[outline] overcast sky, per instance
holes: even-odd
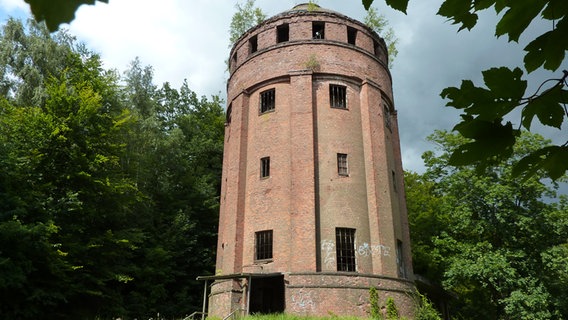
[[[167,81],[178,88],[186,78],[190,88],[199,95],[225,94],[227,74],[225,70],[225,61],[228,55],[228,30],[236,1],[219,0],[111,0],[109,4],[99,3],[95,6],[85,5],[78,10],[75,20],[69,25],[63,25],[90,49],[100,54],[107,68],[113,68],[124,71],[135,57],[139,57],[143,65],[152,65],[155,82],[158,86]],[[435,148],[424,139],[436,129],[451,129],[459,120],[459,113],[455,109],[444,107],[445,103],[438,94],[447,86],[459,86],[462,79],[470,79],[481,85],[481,71],[496,66],[521,66],[527,37],[521,38],[520,44],[508,43],[506,37],[494,38],[496,17],[492,9],[481,15],[477,26],[471,31],[457,32],[458,28],[435,14],[442,0],[410,0],[407,16],[386,6],[382,0],[375,0],[375,8],[387,17],[399,40],[397,47],[399,52],[392,70],[395,104],[398,111],[404,169],[419,172],[423,171],[422,152]],[[362,21],[366,13],[360,0],[319,0],[319,5]],[[9,15],[25,19],[29,14],[29,9],[23,0],[0,0],[0,23],[4,23]],[[305,1],[285,0],[257,0],[256,4],[270,17]],[[548,78],[561,78],[561,70],[555,74],[537,72],[531,76],[532,86],[536,86]],[[529,34],[541,33],[552,25],[542,23],[530,27]],[[511,119],[518,124],[519,119]]]

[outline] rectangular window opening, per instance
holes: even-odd
[[[262,157],[260,161],[260,176],[261,178],[265,178],[270,176],[270,157]]]
[[[265,260],[273,258],[273,230],[266,230],[264,231],[260,231],[255,233],[255,260]]]
[[[347,154],[338,153],[337,156],[337,160],[338,174],[341,176],[348,176],[349,172],[348,171],[348,167]]]
[[[374,55],[379,58],[381,57],[381,49],[379,44],[378,41],[374,40],[373,39],[374,51]]]
[[[255,35],[249,39],[249,51],[251,54],[256,52],[257,50],[258,52],[258,43],[257,36]]]
[[[404,261],[403,250],[403,245],[402,241],[397,239],[397,258],[398,276],[402,278],[406,278],[406,273]]]
[[[275,89],[270,89],[260,93],[260,112],[261,114],[266,112],[273,111],[275,108]]]
[[[278,26],[277,27],[277,43],[285,42],[289,41],[289,25],[287,24],[283,24]]]
[[[312,38],[315,39],[325,39],[325,33],[324,35],[325,29],[325,23],[323,22],[316,21],[312,22]]]
[[[397,184],[396,175],[394,170],[391,171],[392,176],[392,180],[393,186],[394,191],[397,192]]]
[[[236,50],[232,57],[231,61],[231,65],[234,66],[236,65],[237,61],[237,53]]]
[[[357,29],[356,29],[352,27],[347,27],[347,35],[348,43],[354,45],[356,44]]]
[[[383,115],[385,123],[385,126],[390,130],[392,130],[391,116],[390,109],[386,103],[383,103]]]
[[[330,84],[329,91],[330,89],[330,106],[334,108],[347,109],[346,98],[346,88],[345,86]]]
[[[355,229],[347,228],[336,228],[336,244],[337,266],[337,271],[356,272],[355,251]]]
[[[230,124],[231,122],[232,105],[231,103],[227,108],[226,115],[226,124]]]

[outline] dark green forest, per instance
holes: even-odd
[[[196,276],[211,274],[214,265],[224,126],[223,102],[219,97],[201,98],[184,83],[178,90],[166,83],[159,87],[153,83],[152,68],[135,59],[124,73],[104,69],[100,58],[64,31],[51,35],[44,25],[30,21],[25,25],[16,20],[9,20],[2,28],[0,40],[0,266],[0,315],[4,319],[104,319],[117,317],[147,319],[159,313],[168,318],[179,317],[201,309],[202,285],[196,281]]]
[[[152,66],[144,66],[136,57],[124,72],[105,69],[99,56],[64,31],[51,34],[43,24],[10,20],[1,29],[0,42],[0,316],[6,319],[147,319],[158,315],[171,320],[201,309],[203,285],[195,277],[213,273],[214,267],[225,117],[222,100],[218,96],[200,97],[184,83],[179,89],[154,84]],[[451,154],[472,140],[440,130],[429,137],[435,149],[422,155],[427,169],[422,173],[407,172],[405,178],[415,271],[446,291],[452,315],[457,319],[568,319],[568,198],[555,194],[564,177],[551,182],[544,168],[523,179],[512,173],[513,163],[551,143],[537,134],[521,133],[507,162],[482,167],[449,165]]]

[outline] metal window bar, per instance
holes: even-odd
[[[273,244],[272,246],[273,236],[272,238],[273,233],[272,230],[267,230],[265,231],[256,232],[256,260],[272,259],[272,251]]]
[[[261,161],[260,166],[261,166],[260,170],[260,174],[261,178],[269,177],[270,175],[270,157],[263,157],[265,158],[261,158]]]
[[[345,109],[347,108],[346,99],[346,88],[345,86],[335,85],[330,85],[330,103],[331,107]]]
[[[336,228],[336,244],[337,266],[337,270],[339,271],[356,272],[355,253],[355,229],[347,228]]]
[[[338,153],[337,156],[337,160],[338,174],[343,176],[347,176],[348,174],[348,169],[347,154]]]
[[[275,109],[275,89],[271,89],[260,93],[260,112],[263,113],[270,111]]]

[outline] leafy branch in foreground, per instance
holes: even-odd
[[[530,131],[535,116],[542,125],[560,129],[568,112],[566,105],[568,101],[568,90],[566,90],[568,71],[564,70],[564,75],[559,79],[550,79],[543,82],[533,95],[524,97],[527,86],[527,81],[522,79],[523,72],[519,67],[512,70],[505,67],[488,69],[482,73],[486,88],[475,86],[471,80],[463,80],[460,88],[452,87],[443,90],[441,96],[450,100],[446,105],[459,109],[463,109],[462,120],[453,129],[473,141],[466,143],[455,149],[450,158],[449,165],[465,165],[476,164],[481,169],[510,157],[512,153],[514,144],[522,126]],[[526,178],[542,170],[551,178],[555,180],[563,176],[568,167],[568,142],[558,146],[548,146],[537,150],[525,156],[519,161],[514,164],[513,170],[514,176],[522,176]],[[503,123],[503,118],[517,107],[521,107],[521,120],[518,128],[514,128],[511,122]],[[543,86],[550,82],[554,82],[552,86],[539,93]]]

